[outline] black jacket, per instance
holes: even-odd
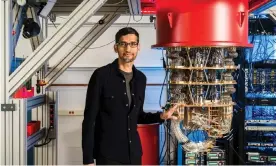
[[[83,164],[88,164],[93,163],[97,156],[102,156],[109,159],[124,163],[131,163],[142,155],[142,151],[140,139],[137,130],[137,124],[157,123],[161,123],[164,121],[160,119],[160,112],[156,113],[145,113],[143,110],[143,105],[145,96],[146,80],[145,75],[133,66],[133,78],[130,83],[130,86],[132,98],[132,103],[130,107],[128,105],[128,98],[126,94],[126,82],[124,77],[119,70],[118,63],[118,58],[112,63],[99,68],[94,71],[89,82],[86,99],[86,103],[84,113],[84,118],[82,126],[82,138],[83,160]]]

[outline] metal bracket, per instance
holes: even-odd
[[[173,16],[172,12],[170,12],[166,15],[168,16],[168,19],[170,26],[171,29],[173,26],[173,18],[172,14]]]
[[[1,111],[15,111],[15,104],[1,104]]]
[[[245,12],[239,12],[239,17],[238,22],[239,20],[239,26],[242,27],[244,20],[245,16]]]

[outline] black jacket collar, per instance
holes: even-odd
[[[115,70],[117,75],[119,75],[123,77],[122,73],[120,71],[119,67],[118,58],[116,59],[112,62],[112,65]],[[133,73],[133,77],[134,79],[136,75],[137,77],[137,73],[138,71],[134,65],[133,65],[132,69]]]

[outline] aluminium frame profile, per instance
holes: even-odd
[[[0,117],[0,131],[1,135],[0,140],[0,165],[4,165],[9,164],[12,162],[12,158],[13,157],[8,154],[12,153],[11,147],[12,145],[12,141],[10,136],[12,135],[11,131],[8,130],[11,129],[10,123],[11,125],[12,121],[12,111],[3,111],[2,108],[2,104],[9,104],[9,100],[8,89],[9,87],[8,80],[10,65],[10,59],[12,55],[12,12],[12,1],[8,0],[9,1],[2,1],[4,0],[0,1],[0,102],[1,106]]]
[[[27,111],[29,111],[33,109],[34,108],[36,108],[44,104],[45,104],[46,100],[46,95],[44,94],[42,95],[38,95],[27,99]]]

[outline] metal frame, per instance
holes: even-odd
[[[46,92],[47,95],[42,95],[27,99],[9,99],[12,94],[29,79],[33,76],[34,73],[40,69],[47,61],[83,24],[104,4],[106,0],[84,0],[75,11],[71,14],[66,22],[60,26],[56,33],[41,45],[43,38],[43,32],[39,36],[31,39],[32,47],[34,51],[15,72],[9,76],[10,62],[12,61],[9,59],[13,54],[13,49],[15,48],[17,40],[19,36],[15,36],[14,41],[12,41],[12,23],[14,20],[14,26],[16,29],[16,35],[20,34],[20,30],[23,22],[24,14],[28,14],[29,17],[33,17],[36,22],[39,23],[39,19],[34,9],[28,9],[27,13],[24,13],[24,8],[14,4],[14,11],[18,10],[20,14],[16,17],[12,18],[13,14],[11,14],[13,2],[11,1],[4,0],[0,1],[1,9],[1,34],[0,38],[1,46],[0,66],[1,72],[0,82],[1,80],[0,98],[1,104],[12,104],[17,108],[14,110],[0,111],[1,129],[1,138],[0,151],[1,157],[0,161],[1,165],[27,165],[27,150],[44,136],[46,126],[47,129],[48,123],[42,125],[42,130],[37,135],[27,138],[26,128],[27,124],[27,112],[37,108],[37,112],[41,111],[41,109],[46,108],[47,109],[47,102],[55,101],[56,112],[58,103],[56,92]],[[53,165],[57,165],[57,139],[47,146],[48,147],[37,148],[36,151],[35,163],[45,165],[49,164]],[[105,26],[102,31],[95,27],[94,32],[96,36],[93,41],[101,35],[108,27]],[[108,15],[108,24],[109,26],[120,16],[116,15],[114,16]],[[56,136],[57,134],[57,111],[56,113],[55,120]],[[47,27],[47,18],[42,21]],[[42,117],[36,113],[37,117],[44,119],[42,112]],[[45,116],[47,121],[49,119]]]
[[[46,111],[47,111],[47,107],[45,105],[46,100],[47,96],[45,95],[39,95],[28,100],[28,106],[27,111],[32,113],[31,114],[31,118],[34,119],[41,121],[41,125],[42,129],[35,135],[37,136],[31,136],[31,138],[28,138],[28,149],[34,146],[32,142],[41,144],[44,143],[41,139],[41,137],[44,137],[46,133],[46,129],[48,126],[48,122],[49,118]],[[28,8],[27,11],[27,17],[29,18],[33,18],[36,23],[41,27],[41,31],[38,36],[33,37],[29,39],[33,52],[36,50],[46,37],[46,35],[44,38],[44,34],[47,30],[48,29],[44,29],[47,25],[47,18],[42,18],[42,25],[41,25],[39,17],[37,14],[38,10],[34,8]],[[43,165],[48,163],[47,155],[48,147],[44,146],[40,148],[35,148],[33,151],[35,158],[34,164],[37,165]],[[36,79],[34,76],[32,79],[32,83],[34,84],[36,83]],[[44,88],[41,88],[42,93],[44,94],[45,90]],[[39,71],[43,72],[47,69],[43,68]],[[36,111],[32,111],[35,109],[36,107]],[[26,164],[30,164],[32,163],[28,163]]]
[[[1,50],[1,78],[1,88],[0,94],[1,98],[0,97],[1,104],[6,103],[8,99],[7,89],[9,88],[7,78],[9,74],[9,70],[10,66],[9,67],[10,60],[11,59],[9,59],[12,52],[12,48],[11,46],[12,40],[11,42],[12,35],[11,37],[12,28],[11,30],[12,17],[10,13],[10,12],[12,9],[12,5],[11,1],[0,1],[1,5],[1,31],[1,36],[0,34],[1,40],[1,46],[0,44]]]
[[[0,53],[1,51],[0,60],[0,86],[1,84],[0,93],[0,104],[8,104],[8,91],[7,91],[9,87],[8,80],[9,71],[10,67],[10,60],[12,53],[12,38],[11,34],[12,30],[11,24],[12,26],[12,17],[11,13],[12,9],[12,1],[5,1],[1,0],[0,3],[1,8],[0,9],[0,17],[1,21],[0,25],[1,27],[0,42]],[[7,163],[11,163],[12,162],[12,158],[9,154],[11,151],[11,142],[12,134],[9,130],[12,126],[10,125],[13,111],[5,111],[5,112],[1,110],[0,114],[1,132],[1,136],[0,152],[1,156],[0,160],[0,164],[3,165]]]
[[[46,132],[46,128],[45,127],[43,128],[36,133],[31,136],[27,139],[27,150],[31,149],[35,144],[45,136]]]
[[[108,14],[104,16],[103,15],[102,19],[105,22],[102,24],[97,24],[92,27],[78,42],[78,43],[68,51],[65,57],[58,62],[56,64],[46,75],[45,81],[47,82],[47,86],[49,87],[68,67],[75,61],[76,61],[78,57],[82,55],[88,48],[91,45],[112,25],[120,16],[121,15],[113,14]]]
[[[44,126],[36,133],[31,136],[27,137],[27,112],[33,110],[31,109],[46,106],[51,102],[55,102],[55,112],[56,110],[55,119],[56,119],[55,124],[57,132],[57,122],[58,96],[58,92],[47,92],[46,95],[42,95],[28,99],[29,100],[23,99],[12,99],[7,102],[17,105],[15,111],[11,111],[12,117],[8,122],[5,132],[0,134],[6,138],[5,146],[1,147],[1,161],[1,165],[27,165],[27,151],[45,137],[46,133],[46,128],[48,128],[48,125]],[[36,158],[41,156],[42,160],[38,164],[45,165],[49,164],[53,165],[57,165],[57,138],[53,142],[39,149],[45,149],[45,154],[48,152],[47,156],[40,153],[36,154]],[[46,111],[46,114],[49,113],[47,109],[41,111]],[[13,128],[9,130],[9,128]]]
[[[42,67],[42,65],[52,57],[57,51],[89,18],[104,4],[106,0],[84,0],[70,15],[64,24],[58,27],[58,29],[54,35],[47,39],[27,58],[25,60],[9,77],[9,82],[10,86],[8,94],[10,96],[29,79],[34,75],[37,70]]]
[[[103,6],[93,15],[98,15],[113,14],[115,11],[118,14],[129,14],[129,7],[126,5],[120,5],[118,10],[118,6]],[[68,5],[65,4],[59,7],[57,3],[56,5],[53,9],[52,12],[58,15],[66,15],[72,11],[76,8],[76,6],[72,6],[72,4],[68,4]]]
[[[40,95],[27,99],[27,110],[32,110],[34,108],[38,107],[42,105],[46,102],[46,96],[44,95]]]

